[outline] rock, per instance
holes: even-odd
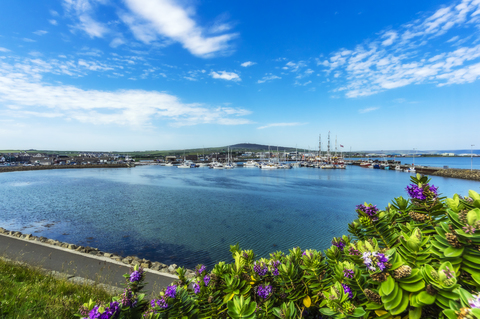
[[[40,241],[45,243],[45,241],[46,243],[48,239],[42,236],[39,238]]]
[[[111,258],[113,259],[113,260],[121,262],[122,260],[122,258],[118,256],[115,256]]]
[[[31,234],[25,234],[24,237],[25,239],[29,240],[33,239]]]
[[[67,247],[69,249],[75,250],[77,247],[75,244],[68,244]]]
[[[61,242],[60,247],[64,248],[68,248],[68,245],[70,245],[66,243],[62,243]]]
[[[162,263],[157,262],[153,262],[151,268],[151,269],[159,271],[160,270],[167,267],[168,266]]]
[[[16,232],[15,231],[14,236],[20,238],[22,235],[22,233],[20,232]]]
[[[168,268],[164,268],[159,271],[162,273],[169,273]]]
[[[7,233],[7,230],[1,227],[0,228],[0,233],[4,234]]]
[[[175,269],[176,271],[177,265],[175,264],[173,264],[169,266],[168,269],[169,272],[174,274],[176,273]]]
[[[151,261],[144,259],[142,260],[142,264],[146,264],[149,266],[147,268],[151,267],[152,263]]]
[[[93,255],[97,255],[98,253],[95,251],[91,251],[87,253],[89,253],[89,254]]]
[[[151,264],[147,263],[141,263],[140,266],[141,267],[145,269],[152,267],[151,266]]]
[[[111,258],[113,255],[114,254],[108,253],[104,253],[104,256],[107,257]]]
[[[132,260],[131,264],[135,266],[135,265],[139,265],[140,267],[141,263],[139,260],[135,259],[133,260]]]
[[[78,246],[75,250],[80,252],[81,251],[85,248],[82,246]]]
[[[130,264],[132,261],[133,260],[127,257],[123,259],[122,262],[126,264]]]

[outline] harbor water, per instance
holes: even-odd
[[[394,197],[407,196],[405,188],[410,182],[410,174],[402,172],[366,169],[351,165],[346,170],[326,170],[310,168],[298,168],[287,170],[261,170],[257,168],[238,168],[231,170],[214,170],[206,168],[180,169],[174,167],[145,166],[141,167],[113,169],[108,168],[52,170],[0,173],[0,226],[10,230],[20,231],[79,245],[96,247],[103,251],[127,255],[134,255],[154,261],[191,267],[201,263],[211,266],[218,261],[231,261],[229,246],[238,242],[243,249],[253,249],[259,258],[277,250],[287,251],[296,245],[304,249],[325,249],[329,247],[332,237],[347,234],[347,224],[356,218],[355,206],[363,202],[372,203],[383,209]],[[455,193],[466,195],[470,188],[480,193],[480,182],[432,176],[432,182],[444,196],[451,196]]]

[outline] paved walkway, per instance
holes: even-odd
[[[98,283],[119,287],[125,282],[124,274],[128,273],[130,267],[120,262],[104,257],[95,256],[77,252],[72,250],[35,241],[31,241],[0,234],[0,255],[7,258],[43,268],[49,270],[67,274],[71,276],[75,276],[74,280],[79,281],[83,278],[93,280]],[[157,295],[160,290],[174,281],[177,277],[176,276],[147,269],[146,272],[146,284],[144,291],[150,295]]]

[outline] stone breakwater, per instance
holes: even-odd
[[[159,262],[141,259],[136,256],[131,256],[123,257],[116,254],[101,251],[97,248],[93,248],[88,246],[81,246],[56,240],[46,238],[42,236],[35,236],[31,234],[24,234],[19,231],[10,231],[0,227],[0,234],[6,235],[32,241],[36,241],[56,246],[73,250],[81,253],[110,258],[113,260],[124,263],[124,264],[133,266],[138,265],[145,269],[150,269],[164,273],[168,273],[173,275],[177,275],[176,269],[179,267],[176,264],[168,265]],[[187,269],[186,277],[190,279],[195,276],[195,272],[191,269]]]
[[[456,178],[472,180],[480,181],[480,170],[461,169],[441,169],[434,172],[430,172],[430,175],[432,175],[444,177]]]
[[[25,171],[39,170],[62,169],[74,169],[97,168],[123,168],[132,167],[135,165],[129,164],[105,164],[93,165],[53,165],[31,166],[4,166],[0,167],[0,173],[4,172]]]

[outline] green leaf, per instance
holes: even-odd
[[[412,310],[409,310],[409,319],[420,319],[422,314],[422,309],[421,307],[417,307]]]
[[[452,258],[461,256],[463,254],[464,248],[465,247],[459,248],[449,247],[443,251],[446,258],[447,257],[452,257]]]
[[[386,295],[388,295],[394,290],[395,286],[395,280],[390,276],[389,276],[386,281],[382,282],[381,285],[382,292]]]
[[[436,297],[429,294],[425,291],[421,291],[417,296],[417,300],[421,303],[425,305],[430,305],[434,303],[436,298]]]
[[[443,312],[448,319],[457,319],[457,316],[454,310],[450,309],[446,309],[448,310],[444,310]]]
[[[395,308],[389,311],[393,315],[398,315],[405,311],[407,308],[409,303],[409,299],[408,294],[403,294],[403,297],[399,305]]]
[[[417,292],[425,288],[425,282],[422,280],[417,282],[411,283],[401,283],[399,284],[401,288],[409,292]]]

